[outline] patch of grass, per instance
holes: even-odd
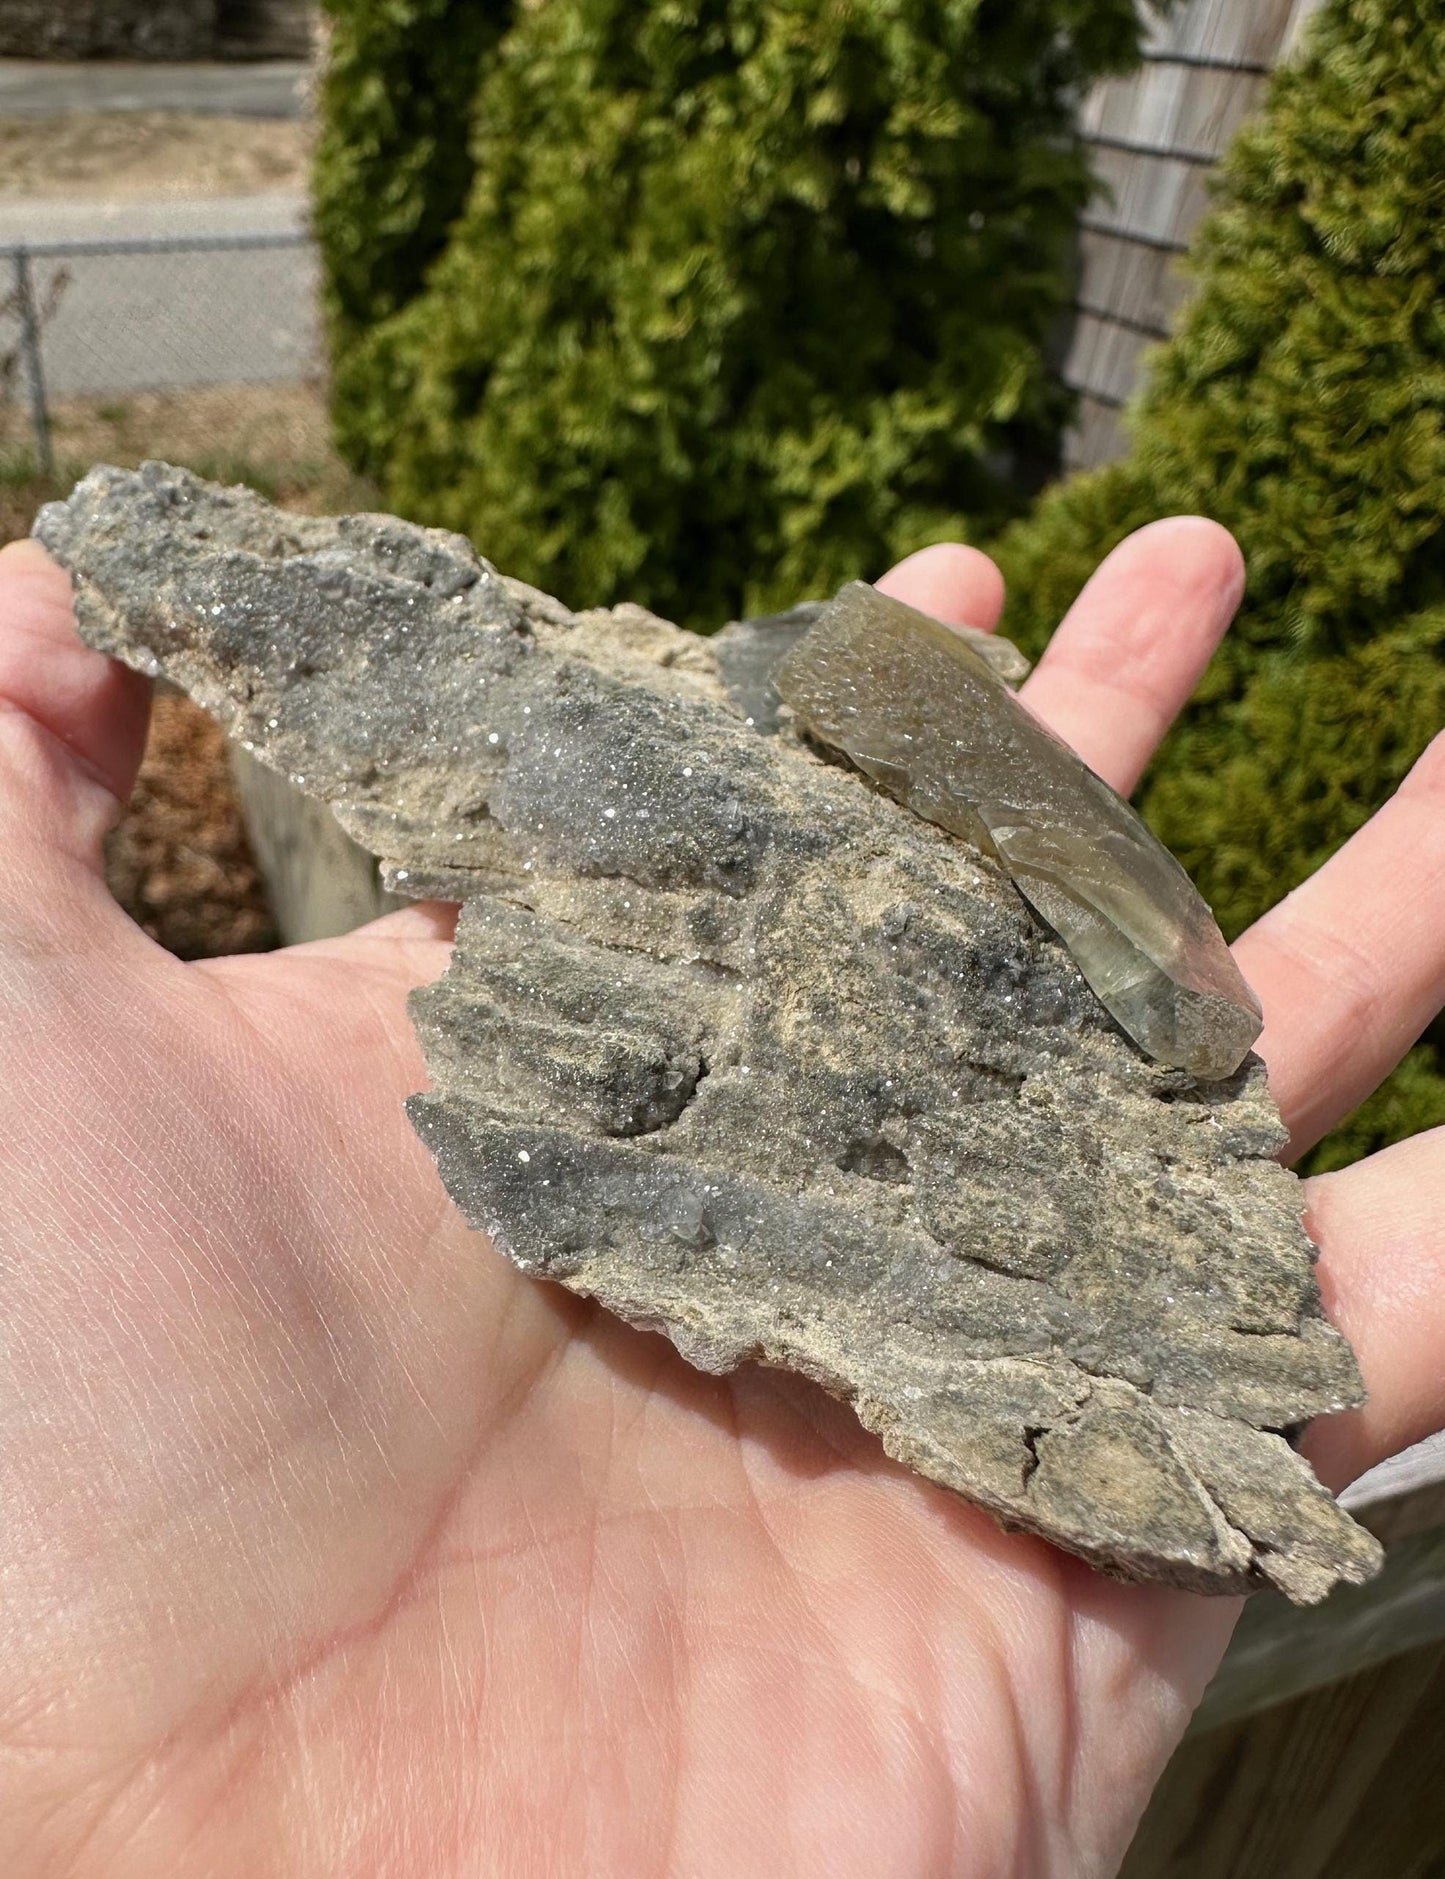
[[[241,386],[137,394],[121,401],[111,397],[58,400],[51,413],[56,472],[49,479],[40,472],[23,408],[0,406],[0,540],[27,534],[40,505],[63,495],[97,462],[133,468],[148,458],[159,458],[188,467],[213,481],[247,483],[281,506],[315,514],[377,507],[379,497],[371,484],[348,469],[331,449],[323,391],[317,386]]]

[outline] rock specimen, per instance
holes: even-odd
[[[664,1331],[693,1363],[719,1372],[753,1357],[802,1372],[843,1396],[907,1465],[1114,1573],[1219,1593],[1272,1584],[1305,1601],[1375,1569],[1379,1548],[1325,1493],[1286,1439],[1296,1424],[1361,1400],[1352,1353],[1323,1317],[1295,1179],[1271,1159],[1284,1137],[1257,1058],[1213,1082],[1150,1061],[1129,1041],[993,858],[915,815],[786,731],[763,735],[767,628],[705,643],[632,606],[580,614],[492,570],[462,539],[378,517],[302,518],[157,464],[135,475],[100,469],[40,517],[36,533],[74,573],[81,630],[91,643],[184,686],[262,758],[326,801],[402,891],[464,900],[452,966],[412,1001],[435,1087],[408,1107],[459,1207],[525,1270],[594,1296],[634,1323]]]
[[[1209,909],[1186,874],[1128,804],[1017,702],[981,652],[989,636],[966,636],[861,583],[851,583],[820,615],[775,674],[775,687],[807,727],[913,810],[1001,860],[1021,894],[1063,939],[1091,987],[1129,1035],[1156,1059],[1209,1079],[1236,1071],[1262,1029],[1262,1014]]]

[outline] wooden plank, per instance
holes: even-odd
[[[1391,1544],[1383,1572],[1367,1586],[1345,1588],[1318,1607],[1296,1609],[1274,1595],[1260,1594],[1248,1603],[1225,1659],[1192,1722],[1190,1735],[1206,1734],[1224,1724],[1363,1672],[1399,1656],[1445,1643],[1445,1526]]]
[[[1277,60],[1289,29],[1296,0],[1191,0],[1154,19],[1146,36],[1146,55],[1153,59],[1171,57],[1234,66],[1252,66],[1268,70]]]
[[[253,847],[266,884],[277,926],[285,943],[289,944],[341,935],[389,910],[408,903],[381,890],[376,860],[347,836],[326,805],[310,797],[234,743],[230,747],[231,764]]]
[[[1399,1729],[1391,1755],[1357,1803],[1352,1820],[1334,1849],[1333,1871],[1366,1879],[1375,1873],[1387,1874],[1389,1879],[1440,1879],[1445,1870],[1445,1810],[1440,1787],[1441,1744],[1445,1737],[1445,1680],[1438,1676]],[[1394,1691],[1386,1684],[1380,1699],[1389,1702],[1404,1681],[1397,1678]]]
[[[1126,77],[1105,80],[1091,89],[1080,112],[1080,127],[1087,141],[1098,139],[1137,146],[1147,150],[1173,150],[1217,158],[1259,102],[1268,82],[1263,76],[1218,69],[1160,63],[1149,65]]]
[[[1105,402],[1117,405],[1127,400],[1138,377],[1140,356],[1156,342],[1149,336],[1088,314],[1079,314],[1062,372],[1064,382],[1076,391],[1091,393]]]
[[[1080,398],[1076,419],[1065,440],[1063,466],[1066,470],[1087,469],[1112,461],[1125,453],[1128,440],[1123,428],[1123,414],[1119,408],[1086,394]]]
[[[1174,159],[1146,156],[1115,149],[1097,149],[1092,164],[1101,189],[1090,206],[1085,222],[1090,227],[1143,238],[1158,243],[1183,244],[1193,232],[1208,205],[1207,172],[1196,165]]]
[[[1342,1502],[1387,1545],[1385,1570],[1366,1586],[1342,1589],[1320,1606],[1300,1610],[1269,1594],[1253,1598],[1247,1605],[1228,1652],[1190,1727],[1195,1735],[1320,1686],[1356,1674],[1394,1656],[1445,1641],[1445,1435],[1423,1443],[1369,1472],[1342,1495]]]
[[[1387,1543],[1445,1524],[1445,1430],[1378,1465],[1343,1491],[1340,1501]]]
[[[1156,1791],[1121,1871],[1121,1879],[1436,1879],[1445,1868],[1445,1812],[1439,1786],[1440,1743],[1445,1739],[1445,1645],[1392,1660],[1356,1677],[1181,1745]]]
[[[1119,237],[1085,230],[1080,237],[1075,301],[1080,310],[1096,315],[1121,313],[1143,328],[1167,331],[1192,291],[1192,284],[1181,268],[1178,256]]]

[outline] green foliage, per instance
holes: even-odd
[[[415,297],[465,200],[473,173],[466,130],[485,59],[494,53],[516,10],[511,0],[324,0],[330,28],[313,196],[314,223],[325,260],[327,310],[340,386],[336,409],[342,447],[359,460],[366,455],[366,386],[348,390],[350,360],[360,336]]]
[[[1092,567],[1128,530],[1165,513],[1204,511],[1234,529],[1251,572],[1245,607],[1232,639],[1145,781],[1141,805],[1235,933],[1311,872],[1392,792],[1445,716],[1445,30],[1439,0],[1328,0],[1301,60],[1275,75],[1264,114],[1237,139],[1191,261],[1197,287],[1175,337],[1160,353],[1133,418],[1133,449],[1126,462],[1060,485],[998,547],[1013,595],[1007,628],[1036,651]],[[1318,1157],[1321,1166],[1445,1119],[1445,1056],[1429,1041]]]
[[[345,448],[406,513],[468,531],[497,560],[581,604],[631,596],[697,625],[825,589],[975,520],[1000,523],[1051,456],[1067,404],[1046,367],[1046,347],[1067,300],[1072,230],[1089,185],[1069,116],[1079,86],[1134,59],[1138,27],[1133,0],[559,0],[517,10],[504,37],[464,51],[474,77],[466,161],[445,143],[442,112],[413,94],[443,71],[459,99],[458,72],[438,47],[473,10],[459,0],[331,0],[346,54],[332,69],[318,183],[330,281],[337,426]]]

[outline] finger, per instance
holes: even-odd
[[[144,747],[150,698],[150,681],[84,645],[76,630],[69,578],[38,543],[22,539],[0,550],[0,699],[27,715],[66,748],[76,766],[122,801],[132,789]]]
[[[83,645],[76,634],[68,579],[37,544],[22,542],[0,551],[0,850],[3,854],[3,927],[9,944],[20,925],[48,947],[75,942],[77,918],[96,921],[87,944],[127,924],[104,889],[102,839],[116,817],[118,797],[129,787],[143,745],[149,685]]]
[[[404,996],[410,989],[438,978],[448,965],[460,909],[456,903],[429,901],[410,904],[371,921],[343,935],[290,945],[267,955],[244,955],[195,962],[192,972],[223,981],[239,976],[253,981],[258,973],[295,977],[314,972],[318,983],[336,984],[338,968],[383,989],[394,1002],[396,1015],[404,1022]]]
[[[460,909],[456,902],[426,901],[404,906],[339,937],[288,947],[277,958],[314,957],[389,971],[408,987],[434,980],[447,967]]]
[[[878,589],[948,624],[964,624],[991,632],[996,627],[1004,601],[1004,579],[995,564],[979,550],[960,544],[938,544],[916,552],[897,564],[876,583]]]
[[[1227,530],[1201,517],[1179,517],[1152,523],[1125,540],[1098,568],[1061,624],[1021,694],[1033,712],[1122,794],[1130,794],[1171,722],[1189,696],[1232,619],[1243,593],[1245,575],[1241,553]]]
[[[1240,968],[1262,1002],[1266,1022],[1258,1047],[1269,1067],[1271,1089],[1291,1132],[1291,1155],[1302,1154],[1376,1088],[1410,1048],[1445,1001],[1445,741],[1437,736],[1392,798],[1332,859],[1239,939],[1234,950]]]
[[[1328,1314],[1354,1345],[1369,1394],[1365,1408],[1316,1423],[1306,1438],[1305,1449],[1326,1483],[1337,1489],[1380,1461],[1445,1426],[1445,1368],[1439,1355],[1445,1346],[1445,1216],[1440,1205],[1445,1186],[1445,1130],[1438,1129],[1393,1146],[1341,1172],[1318,1177],[1307,1183],[1307,1225],[1321,1250],[1320,1277]]]

